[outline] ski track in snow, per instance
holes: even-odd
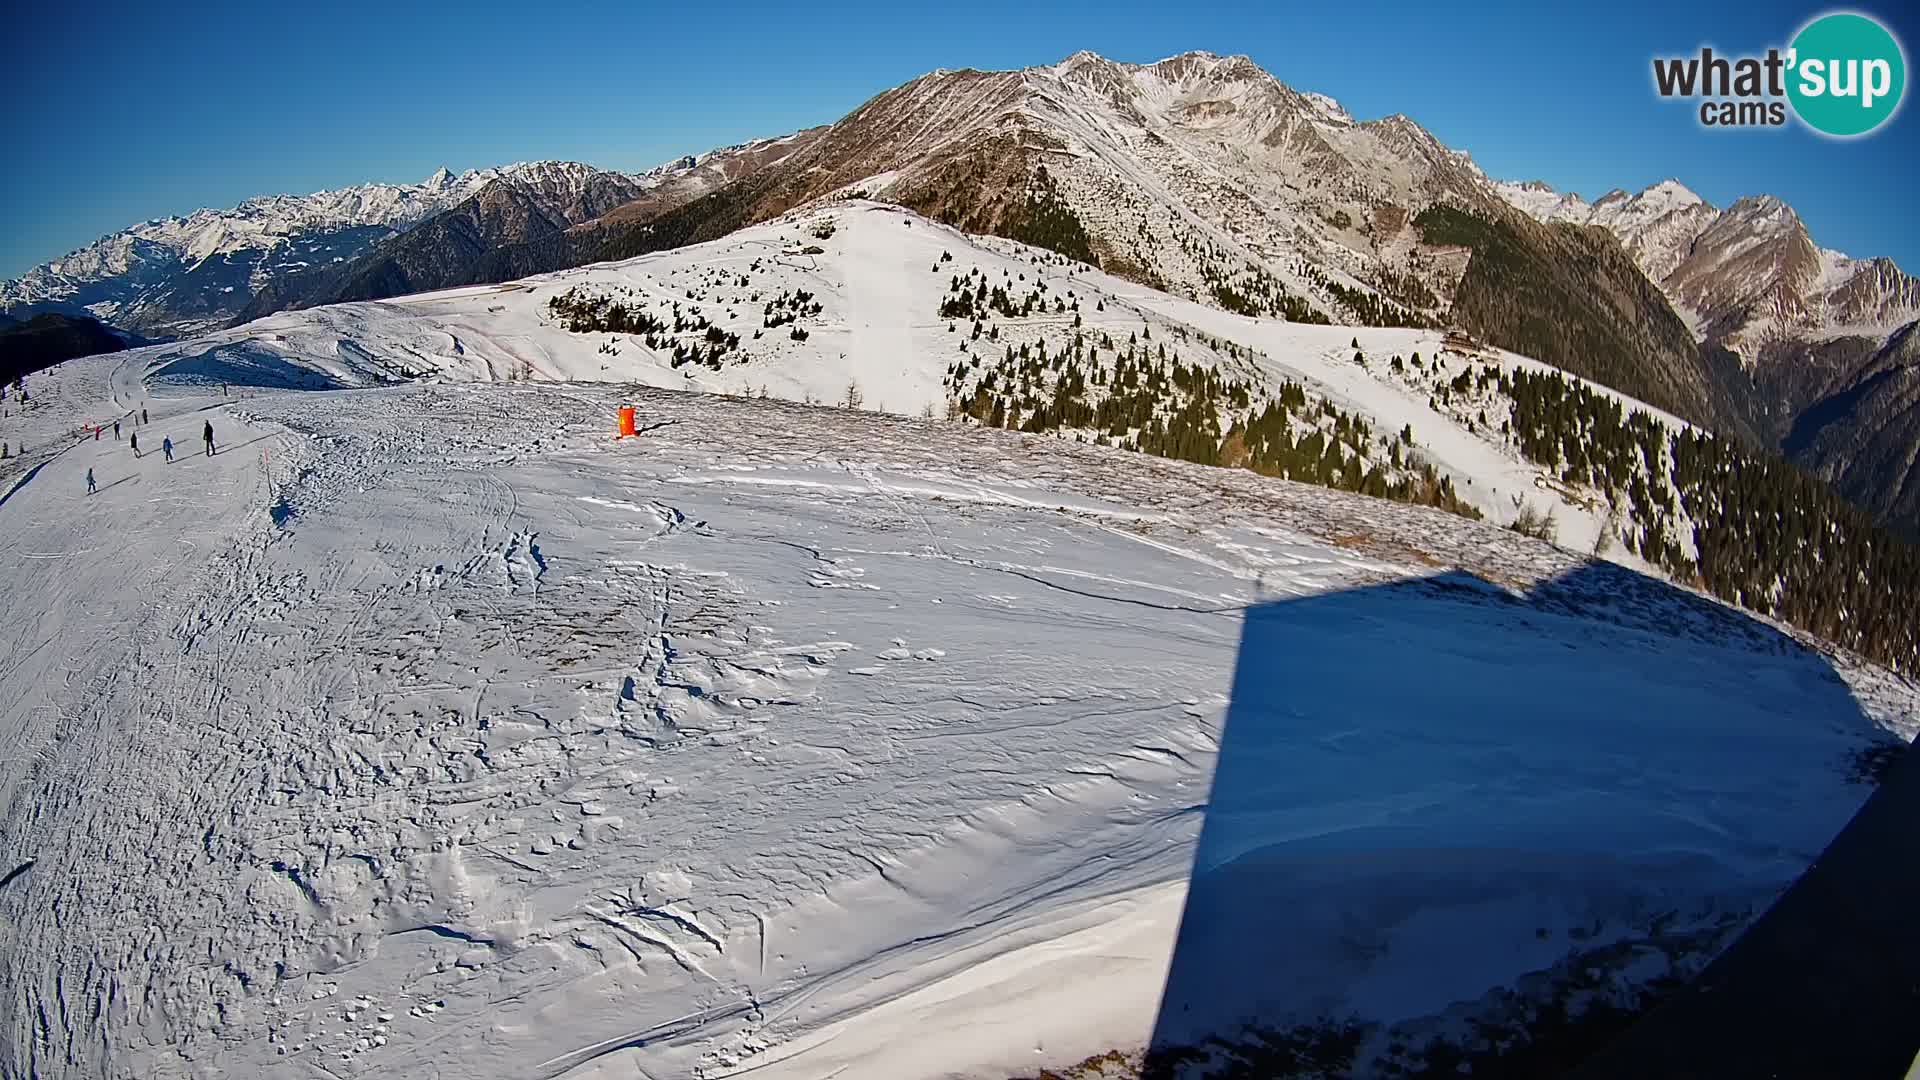
[[[428,385],[229,400],[175,383],[143,387],[144,357],[79,360],[40,380],[52,429],[94,410],[153,408],[142,461],[112,440],[71,444],[0,505],[0,543],[25,559],[0,593],[0,774],[7,826],[0,840],[0,1076],[721,1076],[899,1076],[967,1069],[989,1076],[1144,1041],[1166,971],[1249,605],[1389,582],[1455,565],[1518,589],[1579,565],[1570,554],[1439,512],[1043,438],[769,402],[640,391],[642,423],[673,426],[618,444],[607,436],[614,389]],[[1725,608],[1646,595],[1576,597],[1539,629],[1660,663],[1771,671],[1746,707],[1763,716],[1815,675]],[[1812,758],[1764,811],[1800,823],[1751,859],[1746,835],[1710,852],[1741,889],[1782,887],[1865,794]],[[1840,664],[1856,698],[1883,725],[1912,725],[1913,689],[1863,665]],[[1440,798],[1508,760],[1492,746],[1435,764],[1414,797]],[[1805,720],[1834,759],[1869,736],[1838,717]],[[226,450],[211,459],[191,452],[209,415]],[[1587,840],[1601,849],[1643,842],[1599,823]],[[875,310],[853,332],[896,336],[888,310]],[[160,435],[174,435],[177,463],[158,460]],[[1564,776],[1506,779],[1550,791]],[[1665,789],[1649,799],[1721,798]]]

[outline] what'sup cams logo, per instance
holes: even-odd
[[[1788,109],[1812,130],[1833,137],[1863,136],[1881,127],[1897,112],[1905,93],[1906,59],[1900,43],[1889,30],[1874,18],[1849,11],[1821,15],[1803,26],[1786,49],[1769,48],[1764,56],[1726,57],[1704,47],[1694,56],[1655,58],[1652,63],[1655,86],[1660,98],[1698,99],[1698,122],[1707,127],[1778,127],[1787,123]]]

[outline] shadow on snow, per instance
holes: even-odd
[[[147,373],[146,382],[152,385],[213,386],[247,387],[267,389],[334,390],[352,386],[326,372],[290,360],[252,342],[213,347],[203,352],[168,357],[154,364]]]
[[[1586,1059],[1700,972],[1823,848],[1867,795],[1856,762],[1891,741],[1865,715],[1825,658],[1757,620],[1626,569],[1595,562],[1518,595],[1461,572],[1256,606],[1248,611],[1190,887],[1145,1070],[1160,1077],[1557,1076]],[[1913,1037],[1849,970],[1826,982],[1827,1004],[1773,1028],[1743,1032],[1756,1061],[1791,1062],[1817,1050],[1829,1076],[1835,1059],[1815,1017],[1855,1008],[1884,1022],[1877,1036],[1858,1023],[1847,1027],[1857,1060],[1880,1062]],[[1885,874],[1903,875],[1908,915],[1920,909],[1912,808],[1898,850],[1857,857],[1847,892],[1876,893]],[[1837,948],[1857,930],[1821,904],[1787,916],[1791,895],[1767,921],[1797,920],[1796,940]],[[1920,971],[1907,930],[1893,1007],[1911,1020]],[[1776,979],[1797,1003],[1802,968],[1743,967],[1743,978]],[[1628,1048],[1618,1071],[1662,1075],[1653,1060]],[[1908,762],[1907,788],[1920,784],[1920,762]],[[1893,843],[1882,829],[1861,845]]]

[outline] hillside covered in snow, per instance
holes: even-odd
[[[161,374],[205,383],[354,388],[413,378],[497,381],[618,382],[839,405],[852,394],[866,410],[946,417],[984,391],[1015,405],[995,426],[1022,427],[1021,406],[1052,399],[1055,379],[1068,356],[1098,382],[1118,374],[1117,358],[1206,372],[1245,391],[1206,420],[1216,443],[1232,419],[1297,385],[1297,414],[1330,405],[1368,424],[1368,434],[1339,423],[1348,459],[1391,469],[1389,442],[1410,427],[1401,465],[1417,453],[1434,463],[1470,506],[1500,522],[1510,520],[1523,503],[1559,503],[1551,485],[1535,483],[1538,471],[1484,427],[1474,432],[1434,395],[1446,375],[1547,369],[1495,350],[1447,348],[1440,332],[1319,326],[1235,315],[1148,289],[1024,245],[963,234],[894,207],[856,200],[798,214],[703,245],[508,283],[285,314],[149,352]],[[1086,440],[1134,444],[1194,395],[1171,386],[1134,416],[1052,430]],[[1565,506],[1572,542],[1591,545],[1598,530]]]
[[[962,233],[896,207],[858,199],[828,202],[703,244],[501,284],[286,313],[145,353],[165,377],[216,383],[340,389],[415,379],[634,383],[954,419],[1230,466],[1452,510],[1551,537],[1574,549],[1673,576],[1907,668],[1920,660],[1920,644],[1899,599],[1920,576],[1913,554],[1802,477],[1642,404],[1523,357],[1425,329],[1332,327],[1240,314],[1160,292],[1035,247]]]
[[[1919,720],[1912,683],[1702,597],[1466,516],[1068,439],[854,409],[564,380],[600,368],[655,385],[727,378],[799,397],[855,382],[903,413],[940,401],[942,369],[899,364],[909,345],[969,336],[909,315],[968,269],[1031,275],[1035,266],[875,207],[847,206],[822,245],[910,233],[875,277],[901,292],[852,318],[804,239],[746,234],[719,267],[700,251],[497,290],[288,316],[240,336],[78,360],[30,380],[35,405],[9,421],[31,449],[0,500],[0,535],[9,551],[0,686],[0,1076],[1008,1076],[1097,1058],[1125,1063],[1151,1040],[1205,1049],[1247,1015],[1307,1039],[1334,1015],[1364,1060],[1403,1064],[1537,1036],[1513,1003],[1605,1000],[1628,1011],[1708,959],[1802,870],[1866,796],[1861,766]],[[587,286],[722,313],[721,280],[759,274],[764,303],[810,280],[819,309],[774,328],[847,363],[807,381],[790,351],[717,372],[617,334],[572,338],[539,314],[547,300]],[[1337,382],[1333,342],[1289,353],[1322,393],[1422,399],[1361,367]],[[1170,316],[1080,277],[1049,283],[1110,316],[1177,341]],[[1179,347],[1197,363],[1250,378],[1275,360],[1200,349],[1196,327]],[[142,450],[76,430],[119,416]],[[639,405],[639,437],[611,437],[620,403]],[[814,277],[775,280],[767,265],[790,258]]]

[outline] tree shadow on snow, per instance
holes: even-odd
[[[1463,572],[1260,605],[1248,611],[1190,888],[1144,1072],[1151,1077],[1557,1076],[1578,1065],[1682,990],[1827,844],[1868,795],[1854,764],[1862,750],[1888,744],[1825,658],[1755,619],[1621,567],[1594,562],[1519,595]],[[1769,1063],[1778,1075],[1896,1075],[1913,1053],[1920,891],[1920,762],[1911,751],[1874,799],[1904,799],[1900,827],[1865,832],[1842,883],[1823,892],[1877,907],[1879,920],[1786,896],[1748,938],[1785,919],[1799,953],[1772,952],[1739,968],[1745,993],[1769,1021],[1712,1035],[1711,1052]],[[1621,1042],[1613,1074],[1688,1076],[1651,1049],[1707,1038],[1705,1022]],[[1853,957],[1812,968],[1810,956]]]

